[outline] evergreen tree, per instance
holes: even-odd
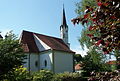
[[[22,65],[23,61],[23,60],[25,57],[24,53],[23,55],[23,50],[21,48],[21,44],[20,46],[19,42],[14,34],[11,33],[13,32],[9,32],[9,34],[8,32],[4,39],[0,39],[0,77],[2,80],[3,75],[6,74],[14,68],[19,66]]]

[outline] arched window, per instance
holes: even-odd
[[[45,68],[47,65],[47,61],[45,59],[44,64]]]

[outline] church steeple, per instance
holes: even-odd
[[[63,40],[68,46],[68,48],[70,44],[68,42],[68,26],[66,20],[65,12],[64,5],[63,6],[62,18],[62,22],[60,28],[60,34],[61,32],[60,36],[62,40],[63,38]]]
[[[67,26],[65,13],[64,4],[63,7],[63,13],[62,24],[63,25]]]

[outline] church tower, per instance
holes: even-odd
[[[68,26],[66,20],[65,12],[64,5],[63,6],[62,18],[62,22],[60,28],[60,36],[63,41],[68,45],[69,48],[70,46],[70,44],[68,42]]]

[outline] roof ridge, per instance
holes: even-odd
[[[24,30],[22,31],[29,32],[34,34],[43,35],[44,36],[53,38],[63,40],[60,38],[55,37],[42,34],[29,31]]]
[[[38,50],[36,50],[37,49],[39,48],[36,46],[36,43],[33,42],[35,42],[33,38],[30,38],[35,35],[46,44],[52,49],[55,50],[53,49],[58,50],[70,52],[74,52],[71,50],[70,49],[65,43],[62,39],[55,37],[45,35],[41,34],[28,31],[24,30],[23,29],[24,36],[22,34],[22,37],[24,37],[23,43],[25,42],[26,43],[30,45],[27,47],[31,47],[28,49],[32,52],[38,52]],[[37,48],[35,50],[35,48],[33,50],[33,47],[34,46]],[[28,40],[28,38],[29,38],[29,39]],[[32,41],[31,42],[31,40],[32,40]],[[22,41],[21,40],[21,42],[22,42]]]

